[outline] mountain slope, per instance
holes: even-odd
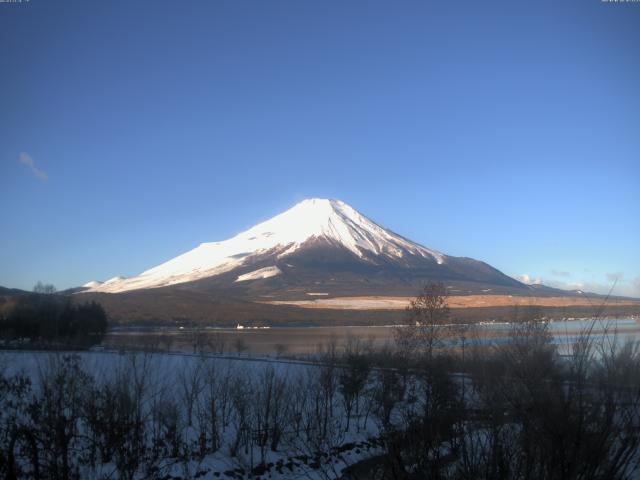
[[[487,264],[468,258],[452,257],[418,244],[382,227],[339,200],[309,199],[301,202],[285,212],[225,241],[202,244],[196,248],[131,278],[116,277],[104,283],[92,282],[85,284],[89,292],[119,293],[133,290],[173,286],[199,290],[228,289],[250,295],[262,295],[307,293],[316,286],[328,289],[334,294],[342,289],[361,290],[360,294],[374,294],[405,285],[415,291],[415,286],[428,280],[440,280],[461,286],[464,290],[496,287],[508,290],[527,290],[527,286],[503,274]]]

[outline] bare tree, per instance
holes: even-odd
[[[171,351],[172,346],[174,341],[174,338],[172,334],[168,333],[169,334],[163,334],[159,336],[159,342],[162,346],[163,344],[163,349],[168,352]]]
[[[56,290],[55,286],[51,284],[46,284],[40,281],[38,281],[32,290],[36,293],[45,294],[53,294],[57,291]]]
[[[228,403],[228,388],[223,390],[224,382],[224,378],[217,369],[214,361],[209,360],[204,364],[203,379],[203,387],[202,394],[198,403],[198,424],[200,432],[199,438],[200,448],[200,454],[213,453],[220,448],[224,411]]]
[[[288,385],[285,377],[280,376],[270,364],[258,376],[254,389],[254,402],[252,402],[254,422],[254,439],[260,448],[261,462],[264,464],[267,446],[273,451],[277,451],[285,428],[285,420],[288,414],[288,403],[286,393]]]
[[[440,346],[445,338],[451,335],[447,288],[441,283],[427,283],[417,297],[411,301],[406,310],[407,325],[398,326],[395,330],[395,338],[400,351],[405,354],[424,353],[428,358],[432,358],[434,349]]]
[[[46,366],[40,373],[40,396],[31,410],[31,421],[38,426],[39,433],[38,438],[41,443],[42,450],[45,454],[44,459],[45,474],[50,478],[66,480],[72,478],[73,465],[77,460],[71,456],[78,447],[83,406],[89,393],[92,379],[81,367],[80,360],[77,355],[70,356],[51,355]]]
[[[204,388],[203,373],[203,366],[201,362],[183,361],[182,366],[178,373],[178,382],[181,398],[186,411],[187,426],[191,427],[192,425],[194,407],[199,396]]]
[[[219,354],[225,353],[226,345],[226,339],[225,334],[218,332],[211,334],[208,338],[208,344],[212,352]]]
[[[248,349],[245,339],[240,335],[238,335],[234,341],[234,348],[236,352],[239,356]]]
[[[290,418],[293,432],[296,437],[300,436],[303,433],[305,425],[305,416],[309,406],[309,395],[310,389],[308,387],[309,376],[305,375],[301,372],[298,372],[292,380],[291,384],[300,386],[298,388],[294,388],[289,392],[290,398]]]
[[[207,345],[207,335],[202,327],[193,327],[188,334],[188,339],[193,349],[193,353],[204,353]]]
[[[375,412],[383,431],[390,431],[393,427],[391,420],[394,409],[399,402],[404,399],[407,388],[406,377],[400,374],[397,370],[388,368],[382,368],[377,371],[377,379],[376,387],[374,391],[374,399],[376,403],[376,408]]]
[[[28,423],[30,404],[30,398],[33,394],[30,378],[24,374],[15,374],[7,377],[0,371],[0,475],[8,479],[28,477],[38,478],[40,473],[40,455],[36,428]],[[31,404],[38,407],[39,401]],[[31,466],[31,472],[26,466]]]
[[[301,415],[302,432],[291,439],[291,448],[299,458],[304,458],[304,465],[299,466],[308,474],[309,478],[340,478],[340,472],[336,466],[335,460],[339,459],[348,464],[349,459],[345,458],[339,452],[339,448],[345,441],[345,432],[342,414],[334,414],[336,400],[336,366],[328,365],[321,368],[307,371],[303,379],[297,379],[296,384],[301,384],[300,392],[292,406],[292,418],[295,423],[297,415]]]
[[[250,412],[251,398],[253,391],[251,383],[246,375],[239,374],[230,386],[230,396],[233,409],[233,425],[235,428],[235,434],[234,438],[229,446],[229,450],[231,457],[236,457],[239,452],[240,447],[244,445],[246,451],[250,440],[251,424]]]
[[[283,356],[288,350],[288,346],[285,344],[281,343],[277,343],[274,347],[276,354],[278,358]]]
[[[345,365],[341,370],[338,376],[338,381],[342,397],[346,418],[345,430],[349,431],[352,414],[354,407],[357,415],[359,412],[360,396],[365,387],[371,368],[370,360],[359,350],[359,345],[357,342],[348,340],[344,360]]]

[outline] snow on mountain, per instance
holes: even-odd
[[[412,255],[432,260],[439,265],[445,262],[445,255],[412,242],[378,225],[342,201],[316,198],[304,200],[288,210],[225,241],[202,244],[196,248],[131,278],[117,277],[87,290],[97,292],[120,292],[137,289],[158,287],[182,283],[225,273],[243,265],[257,255],[272,253],[281,258],[291,254],[301,248],[306,242],[314,240],[325,240],[341,246],[366,261],[365,254],[393,258],[401,258]],[[250,280],[246,275],[256,274],[259,270],[238,277],[238,281]],[[275,270],[269,270],[275,275]]]
[[[117,276],[107,280],[103,283],[101,284],[106,285],[108,285],[121,282],[121,281],[126,280],[126,277],[121,276]]]
[[[81,286],[84,288],[94,288],[99,286],[103,284],[103,282],[97,281],[93,280],[95,281],[90,281]]]
[[[244,281],[270,278],[278,275],[283,272],[276,266],[271,266],[263,268],[241,275],[237,277],[236,282],[240,282]]]

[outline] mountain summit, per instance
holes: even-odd
[[[288,210],[225,241],[200,244],[196,248],[131,278],[117,277],[104,283],[89,282],[85,291],[116,293],[132,290],[163,287],[209,279],[209,283],[217,286],[259,281],[265,282],[278,276],[280,287],[287,285],[295,290],[315,285],[338,284],[359,283],[384,278],[395,281],[423,281],[430,279],[485,283],[519,288],[525,286],[483,263],[470,259],[448,256],[413,242],[377,224],[340,200],[312,198],[302,201]]]

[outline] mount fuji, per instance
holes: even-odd
[[[116,277],[104,282],[91,281],[82,287],[82,292],[119,294],[132,291],[169,288],[203,292],[223,292],[247,299],[259,297],[298,298],[313,295],[347,295],[412,294],[426,281],[442,281],[448,285],[452,293],[514,293],[526,291],[530,288],[483,262],[464,257],[449,256],[409,240],[379,225],[340,200],[312,198],[302,201],[288,210],[225,241],[206,243],[131,278]]]

